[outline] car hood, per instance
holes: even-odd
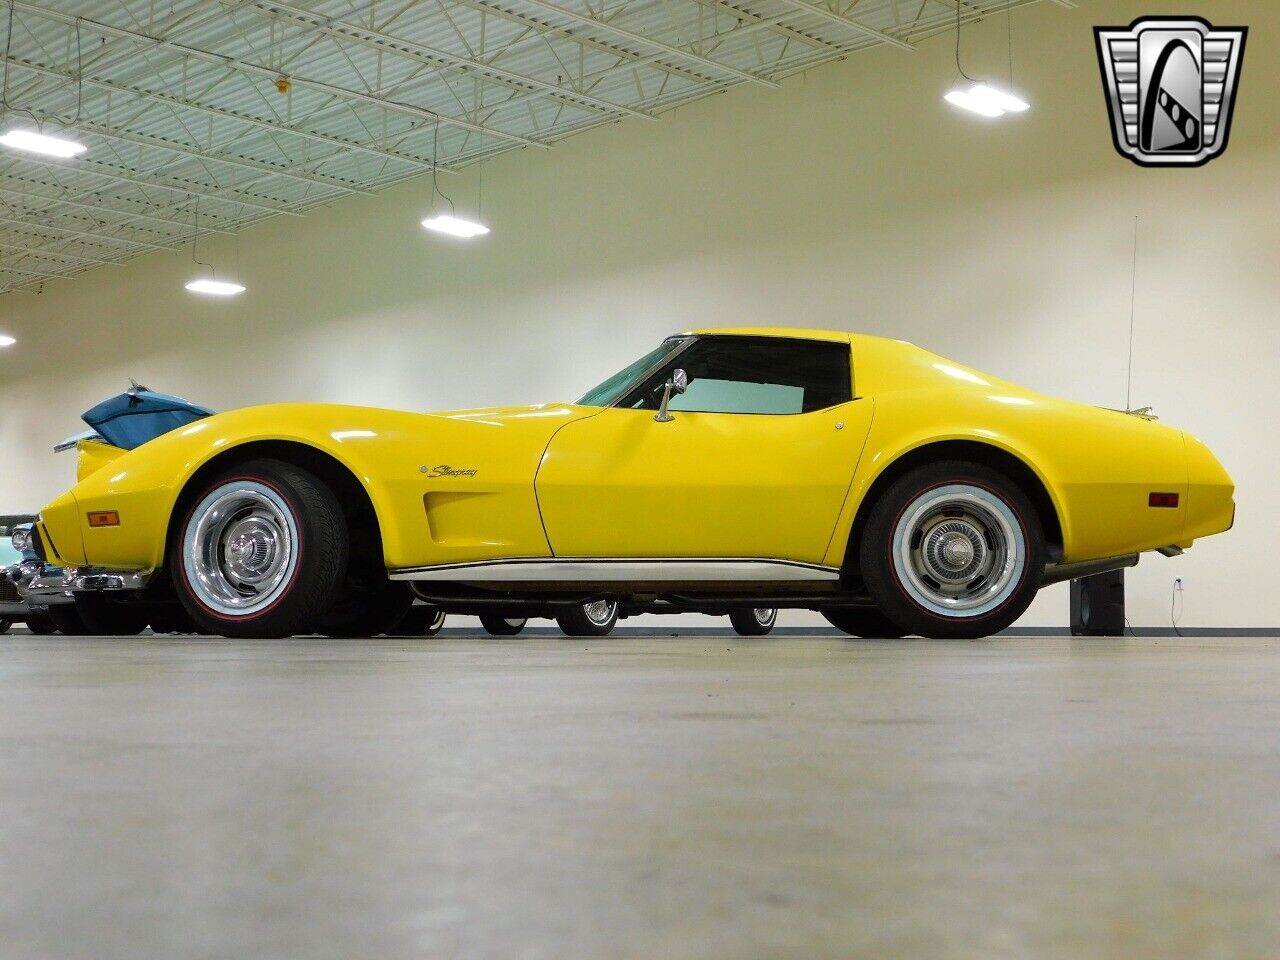
[[[109,444],[124,450],[131,450],[165,433],[212,415],[213,411],[178,397],[157,392],[135,385],[130,390],[101,402],[82,414],[82,419],[99,436]]]

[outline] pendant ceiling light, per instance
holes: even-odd
[[[1023,98],[1011,92],[988,83],[975,80],[962,69],[960,56],[960,0],[956,1],[955,63],[957,71],[969,84],[953,88],[944,95],[944,100],[956,107],[979,116],[995,119],[1011,113],[1021,113],[1030,109],[1030,104]],[[1013,83],[1011,8],[1006,11],[1007,17],[1009,69],[1009,81],[1011,88]]]
[[[238,282],[216,279],[216,271],[212,265],[198,260],[196,255],[198,235],[198,198],[194,198],[193,217],[192,261],[197,266],[207,268],[209,275],[205,277],[197,277],[190,280],[185,284],[185,289],[196,294],[224,297],[234,296],[245,292],[246,287]]]
[[[470,239],[488,234],[491,228],[481,222],[458,216],[453,201],[438,188],[438,150],[439,116],[436,115],[433,137],[432,170],[432,198],[433,208],[437,195],[449,204],[449,213],[434,213],[421,221],[421,226],[430,231],[462,239]]]
[[[4,133],[0,138],[0,144],[14,150],[61,158],[72,158],[87,151],[87,146],[75,140],[45,134],[35,130],[20,128],[13,128]]]
[[[0,145],[12,150],[69,160],[86,152],[87,146],[70,136],[57,136],[43,132],[41,119],[35,112],[8,103],[8,67],[11,55],[14,24],[14,3],[9,5],[3,76],[3,82],[0,86],[0,107],[6,112],[16,112],[29,115],[35,127],[12,127],[0,136]],[[75,28],[77,64],[76,83],[76,114],[70,125],[78,124],[82,115],[83,99],[83,79],[80,34],[80,22],[77,17]]]

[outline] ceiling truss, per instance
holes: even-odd
[[[653,122],[666,109],[741,83],[774,89],[785,76],[865,48],[888,44],[908,62],[918,40],[954,27],[958,1],[963,22],[1013,9],[1032,0],[167,0],[0,0],[0,31],[6,31],[0,124],[70,132],[90,148],[73,161],[0,151],[0,292],[23,287],[246,225],[432,172],[447,174],[512,148],[548,149],[565,136],[620,119]]]

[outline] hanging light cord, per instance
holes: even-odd
[[[10,0],[8,7],[6,36],[3,67],[0,71],[0,106],[3,110],[23,113],[29,116],[40,130],[43,125],[42,118],[33,110],[17,106],[9,102],[9,68],[11,56],[14,29],[15,7],[14,0]],[[83,65],[81,35],[81,18],[77,17],[75,21],[75,34],[77,63],[76,80],[76,111],[73,123],[81,122],[83,108]]]
[[[205,267],[209,269],[211,277],[216,277],[216,270],[210,263],[206,263],[197,259],[198,221],[198,206],[199,196],[193,198],[193,224],[192,257],[193,263],[199,266]]]
[[[5,46],[5,61],[3,67],[3,75],[0,81],[0,106],[6,111],[13,111],[28,114],[39,129],[41,123],[40,119],[32,110],[11,105],[8,98],[9,80],[9,65],[13,39],[15,8],[13,0],[10,0],[8,11],[8,23]]]
[[[1012,4],[1006,8],[1007,43],[1008,57],[1009,83],[1011,91],[1014,86],[1013,38],[1012,35]]]
[[[955,61],[957,70],[964,79],[975,82],[974,78],[969,76],[963,69],[961,65],[960,46],[961,22],[961,0],[956,0],[956,20],[955,43]]]
[[[438,141],[440,121],[439,115],[433,113],[435,120],[433,134],[432,173],[432,181],[433,195],[437,194],[449,203],[451,214],[456,216],[456,211],[453,201],[438,188],[438,172],[439,164]]]
[[[74,122],[78,124],[82,118],[83,98],[83,64],[81,42],[81,18],[77,17],[75,24],[75,29],[77,64],[76,96],[77,101],[75,118]]]

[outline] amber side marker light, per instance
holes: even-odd
[[[89,526],[93,528],[119,526],[120,522],[118,512],[114,511],[101,511],[99,512],[88,512],[87,517]]]
[[[1177,508],[1179,504],[1179,493],[1157,492],[1151,492],[1149,495],[1149,507],[1156,508]]]

